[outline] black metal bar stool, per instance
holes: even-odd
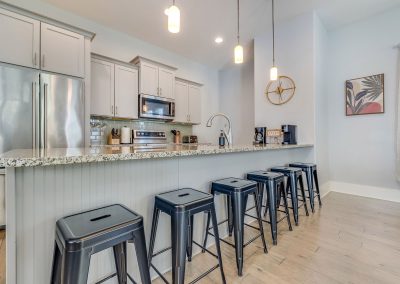
[[[269,169],[273,172],[283,173],[287,178],[286,189],[287,194],[290,193],[292,204],[293,213],[296,226],[299,224],[299,208],[304,206],[305,211],[307,216],[309,215],[307,206],[306,201],[304,185],[302,174],[302,170],[300,168],[288,167],[276,167]],[[300,186],[301,195],[302,199],[299,200],[298,196],[298,183]],[[299,201],[302,201],[302,204],[299,204]]]
[[[316,195],[318,198],[320,208],[322,205],[320,194],[318,179],[317,170],[317,165],[312,163],[305,163],[295,162],[297,163],[293,163],[289,164],[290,167],[294,167],[301,168],[304,173],[306,174],[307,186],[307,187],[309,194],[308,198],[309,198],[312,211],[314,213],[315,209],[314,202]],[[315,182],[315,191],[314,188],[314,180]]]
[[[142,216],[141,216],[121,205],[112,205],[65,217],[57,221],[56,228],[56,239],[51,280],[51,284],[87,284],[88,275],[91,255],[106,249],[113,247],[117,272],[96,283],[101,283],[117,275],[119,284],[126,284],[128,278],[135,284],[134,280],[127,274],[127,263],[126,259],[127,255],[127,242],[134,242],[142,283],[149,284],[151,282],[146,251],[146,247]]]
[[[272,237],[274,245],[277,245],[277,224],[286,218],[288,223],[289,228],[290,232],[292,229],[289,210],[287,200],[287,196],[284,184],[284,175],[280,173],[276,173],[265,171],[255,171],[247,174],[247,179],[255,181],[258,183],[258,195],[259,197],[260,213],[263,206],[266,214],[269,210],[269,221],[263,220],[265,222],[270,224]],[[262,204],[264,197],[264,190],[266,191],[267,195],[266,205],[264,207]],[[284,200],[284,210],[279,210],[281,198]],[[286,215],[279,220],[278,220],[278,212],[282,212]],[[248,216],[253,218],[257,218],[256,217],[246,214]],[[254,208],[248,208],[247,211],[248,211]]]
[[[252,242],[261,236],[265,254],[268,252],[263,230],[262,220],[257,192],[257,182],[235,178],[227,178],[212,182],[211,193],[214,195],[219,194],[223,194],[227,196],[228,204],[228,212],[231,212],[232,217],[217,224],[220,225],[232,219],[232,228],[234,233],[235,245],[223,239],[221,241],[235,248],[238,273],[239,276],[242,276],[243,264],[243,249]],[[257,214],[258,228],[249,224],[245,224],[244,220],[248,198],[250,194],[254,196]],[[251,227],[251,228],[259,230],[260,234],[252,238],[248,242],[244,243],[244,225]],[[209,227],[210,219],[208,219],[206,233],[203,246],[206,246],[208,237],[210,228]],[[216,224],[213,224],[213,228],[215,229]]]
[[[185,188],[160,194],[155,197],[155,202],[148,257],[149,264],[163,280],[165,283],[169,283],[165,277],[160,272],[151,262],[153,257],[172,249],[172,280],[173,284],[184,284],[185,270],[186,253],[190,262],[192,255],[192,242],[218,259],[218,264],[213,267],[195,279],[191,283],[197,282],[219,267],[221,272],[222,282],[226,284],[221,257],[218,229],[216,223],[216,216],[213,195],[193,189]],[[215,254],[193,240],[193,215],[202,212],[207,212],[209,218],[212,218],[216,243],[217,254]],[[160,212],[168,214],[171,218],[171,247],[163,249],[158,252],[154,253],[154,248],[158,223]]]

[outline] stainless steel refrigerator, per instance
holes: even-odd
[[[38,70],[6,64],[0,64],[0,154],[15,149],[73,148],[84,146],[84,85],[82,79],[55,74],[43,73]]]

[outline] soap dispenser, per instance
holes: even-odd
[[[223,131],[222,129],[219,137],[219,145],[220,147],[224,147],[225,145],[225,136],[223,132]]]

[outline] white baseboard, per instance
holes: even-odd
[[[395,189],[378,187],[365,185],[356,184],[341,182],[331,181],[324,184],[325,188],[321,187],[321,193],[324,190],[328,191],[324,194],[331,192],[330,191],[366,197],[378,199],[395,202],[400,202],[400,189]]]

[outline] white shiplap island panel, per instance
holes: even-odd
[[[250,151],[208,155],[181,155],[165,158],[157,158],[122,160],[37,166],[7,167],[7,246],[8,284],[23,284],[27,283],[38,284],[49,283],[54,243],[55,224],[57,219],[70,214],[113,203],[121,203],[144,216],[146,236],[148,241],[152,216],[154,195],[166,191],[184,187],[190,187],[209,192],[210,181],[226,177],[244,177],[246,172],[263,169],[296,161],[314,162],[314,149],[310,145],[297,148],[287,148],[271,151]],[[93,283],[115,271],[111,249],[93,256],[90,269],[89,283]],[[169,217],[161,214],[155,250],[169,246],[170,242]],[[194,237],[198,242],[204,236],[204,216],[200,214],[196,216]],[[154,258],[154,263],[163,271],[169,270],[170,264],[170,253]],[[129,244],[129,272],[139,281],[132,246]],[[222,199],[216,198],[217,208],[220,218],[224,215]],[[225,229],[220,226],[221,235],[225,235]],[[117,283],[115,278],[104,283]]]

